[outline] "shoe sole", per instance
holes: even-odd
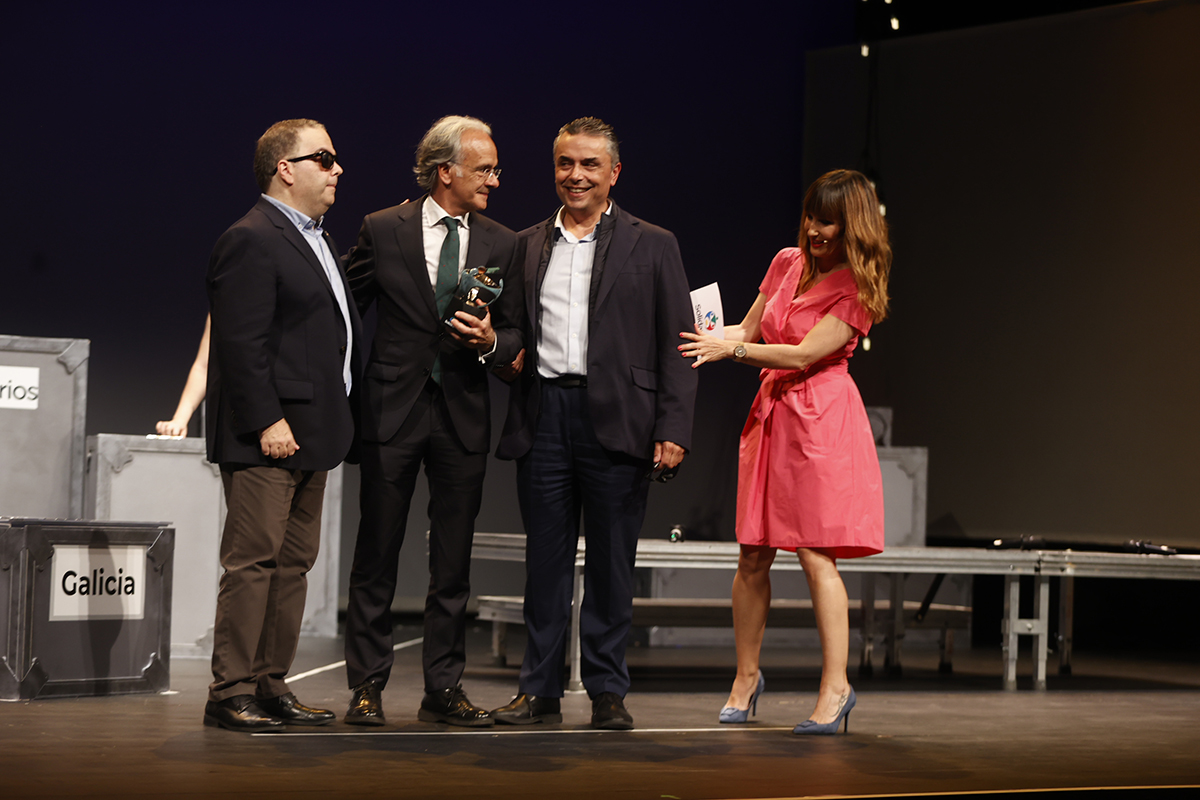
[[[592,728],[602,730],[633,730],[634,726],[632,722],[627,722],[620,719],[612,719],[601,722],[592,721]]]
[[[256,733],[257,732],[274,732],[281,731],[284,726],[280,725],[244,726],[232,727],[205,713],[203,720],[203,724],[207,727],[213,727],[238,732]]]
[[[561,713],[552,713],[528,717],[512,717],[498,716],[493,714],[492,718],[498,723],[517,725],[525,725],[541,723],[561,723],[563,718]]]
[[[343,718],[343,722],[350,725],[367,726],[373,726],[375,727],[387,725],[386,721],[383,717],[363,716],[353,716],[347,715]]]
[[[491,717],[487,717],[476,720],[467,720],[431,711],[421,707],[418,712],[418,720],[426,722],[441,723],[464,727],[486,727],[494,725],[494,721]]]
[[[337,720],[335,716],[327,719],[313,720],[307,720],[291,719],[276,717],[282,721],[286,725],[294,725],[315,727],[327,725]]]

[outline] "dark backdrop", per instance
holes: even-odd
[[[864,58],[856,45],[811,54],[807,74],[806,180],[834,166],[858,162],[878,174],[895,250],[893,317],[872,332],[874,361],[858,363],[860,385],[894,409],[897,441],[930,447],[929,518],[981,539],[1027,532],[1051,538],[1115,540],[1138,538],[1200,547],[1200,505],[1197,501],[1200,399],[1197,222],[1200,211],[1200,110],[1195,99],[1200,80],[1200,2],[1165,0],[886,42]]]
[[[613,196],[628,211],[677,232],[693,287],[720,279],[731,315],[743,313],[773,252],[795,239],[802,192],[803,76],[806,50],[854,41],[853,0],[813,1],[701,9],[670,3],[283,4],[115,5],[32,4],[9,18],[2,60],[8,80],[8,187],[2,206],[11,237],[0,258],[0,333],[91,338],[88,432],[141,433],[172,414],[207,313],[202,279],[213,242],[256,201],[250,158],[257,136],[277,119],[307,115],[326,124],[346,170],[326,226],[343,250],[352,245],[364,214],[421,194],[411,174],[414,146],[433,119],[452,112],[477,116],[492,124],[505,174],[487,213],[518,231],[555,210],[550,145],[559,126],[577,116],[597,115],[614,124],[622,143],[623,173]],[[706,535],[732,538],[732,449],[756,382],[745,369],[703,375],[695,451],[677,485],[657,491],[649,531],[686,519]],[[520,530],[505,466],[495,465],[480,529]]]
[[[557,126],[576,116],[595,114],[617,125],[625,169],[613,196],[629,211],[677,232],[693,287],[720,279],[730,319],[745,311],[772,253],[794,241],[804,187],[832,166],[868,166],[877,172],[895,235],[894,312],[852,361],[867,403],[895,406],[895,444],[931,447],[930,519],[952,515],[969,534],[1009,530],[1200,543],[1194,497],[1197,387],[1196,238],[1198,3],[1167,0],[891,41],[875,47],[877,82],[855,42],[853,0],[813,0],[703,10],[671,4],[457,4],[425,12],[391,5],[200,6],[43,4],[9,13],[1,58],[8,80],[7,188],[1,207],[11,236],[0,257],[0,333],[92,339],[88,432],[142,433],[172,412],[204,322],[203,275],[212,243],[256,198],[250,163],[255,137],[280,117],[311,116],[326,123],[347,169],[327,225],[343,249],[350,247],[364,213],[420,194],[410,172],[414,145],[434,117],[465,112],[493,123],[505,175],[488,213],[518,230],[547,216],[555,206],[548,149]],[[683,521],[695,537],[732,538],[736,438],[756,385],[752,370],[717,364],[702,371],[695,446],[677,482],[654,490],[647,536]],[[519,530],[508,471],[494,461],[480,529]],[[871,97],[877,102],[872,138],[867,136]]]

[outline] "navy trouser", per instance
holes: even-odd
[[[529,636],[520,678],[520,692],[546,697],[562,697],[566,686],[565,661],[570,625],[574,562],[582,516],[586,545],[585,586],[581,614],[581,674],[590,697],[609,691],[624,697],[630,685],[625,658],[626,640],[631,623],[636,545],[645,514],[649,484],[645,476],[650,464],[646,460],[606,450],[597,440],[590,420],[586,387],[566,388],[543,384],[540,416],[532,450],[518,461],[518,494],[527,537],[524,614]]]

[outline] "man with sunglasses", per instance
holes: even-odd
[[[677,357],[678,331],[692,329],[688,285],[675,235],[620,210],[609,196],[621,171],[618,143],[612,126],[588,116],[562,126],[553,144],[555,183],[561,206],[549,219],[519,234],[525,290],[524,323],[528,350],[520,376],[511,389],[509,411],[497,456],[517,460],[519,499],[527,537],[524,612],[528,636],[517,698],[492,714],[498,722],[516,724],[561,721],[574,567],[581,517],[586,538],[585,590],[580,613],[581,677],[592,702],[592,726],[601,729],[630,729],[634,723],[623,702],[630,683],[624,651],[632,617],[634,560],[648,496],[648,478],[665,480],[683,459],[691,438],[696,374]]]
[[[424,694],[418,713],[420,720],[463,726],[491,726],[489,712],[472,704],[462,689],[471,544],[480,503],[491,432],[487,368],[512,361],[522,346],[517,320],[521,291],[515,265],[516,234],[482,215],[500,178],[496,148],[487,125],[471,117],[451,116],[437,120],[418,144],[415,176],[427,194],[418,200],[376,212],[365,217],[357,245],[347,257],[347,274],[360,312],[375,304],[379,321],[364,381],[361,519],[351,572],[346,627],[346,665],[351,697],[346,723],[381,726],[385,721],[381,699],[394,659],[390,608],[396,590],[398,561],[417,475],[423,462],[430,489],[429,555],[430,581],[426,600],[423,650]],[[463,271],[480,269],[504,289],[478,316],[454,309],[451,301]]]
[[[212,681],[204,724],[238,731],[273,731],[287,724],[320,725],[333,721],[334,712],[306,707],[290,691],[285,680],[296,651],[306,594],[306,576],[317,558],[325,476],[348,456],[356,439],[353,407],[361,326],[332,242],[321,228],[324,213],[333,205],[341,169],[326,129],[314,120],[300,119],[277,122],[258,140],[253,167],[262,195],[254,207],[222,235],[214,248],[207,275],[211,320],[207,399],[209,460],[220,465],[227,510],[219,557],[223,566],[213,636]]]

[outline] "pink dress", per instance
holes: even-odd
[[[880,552],[884,544],[884,510],[880,470],[871,428],[859,393],[846,365],[859,339],[856,335],[840,350],[805,370],[762,369],[760,376],[761,385],[740,438],[736,537],[740,543],[792,550],[799,548],[821,549],[836,558],[860,557]],[[785,248],[774,258],[759,291],[768,298],[762,317],[761,336],[766,343],[798,344],[825,315],[831,314],[864,335],[870,330],[871,317],[858,300],[857,287],[850,268],[835,272],[798,297],[793,297],[805,262],[800,248]]]

